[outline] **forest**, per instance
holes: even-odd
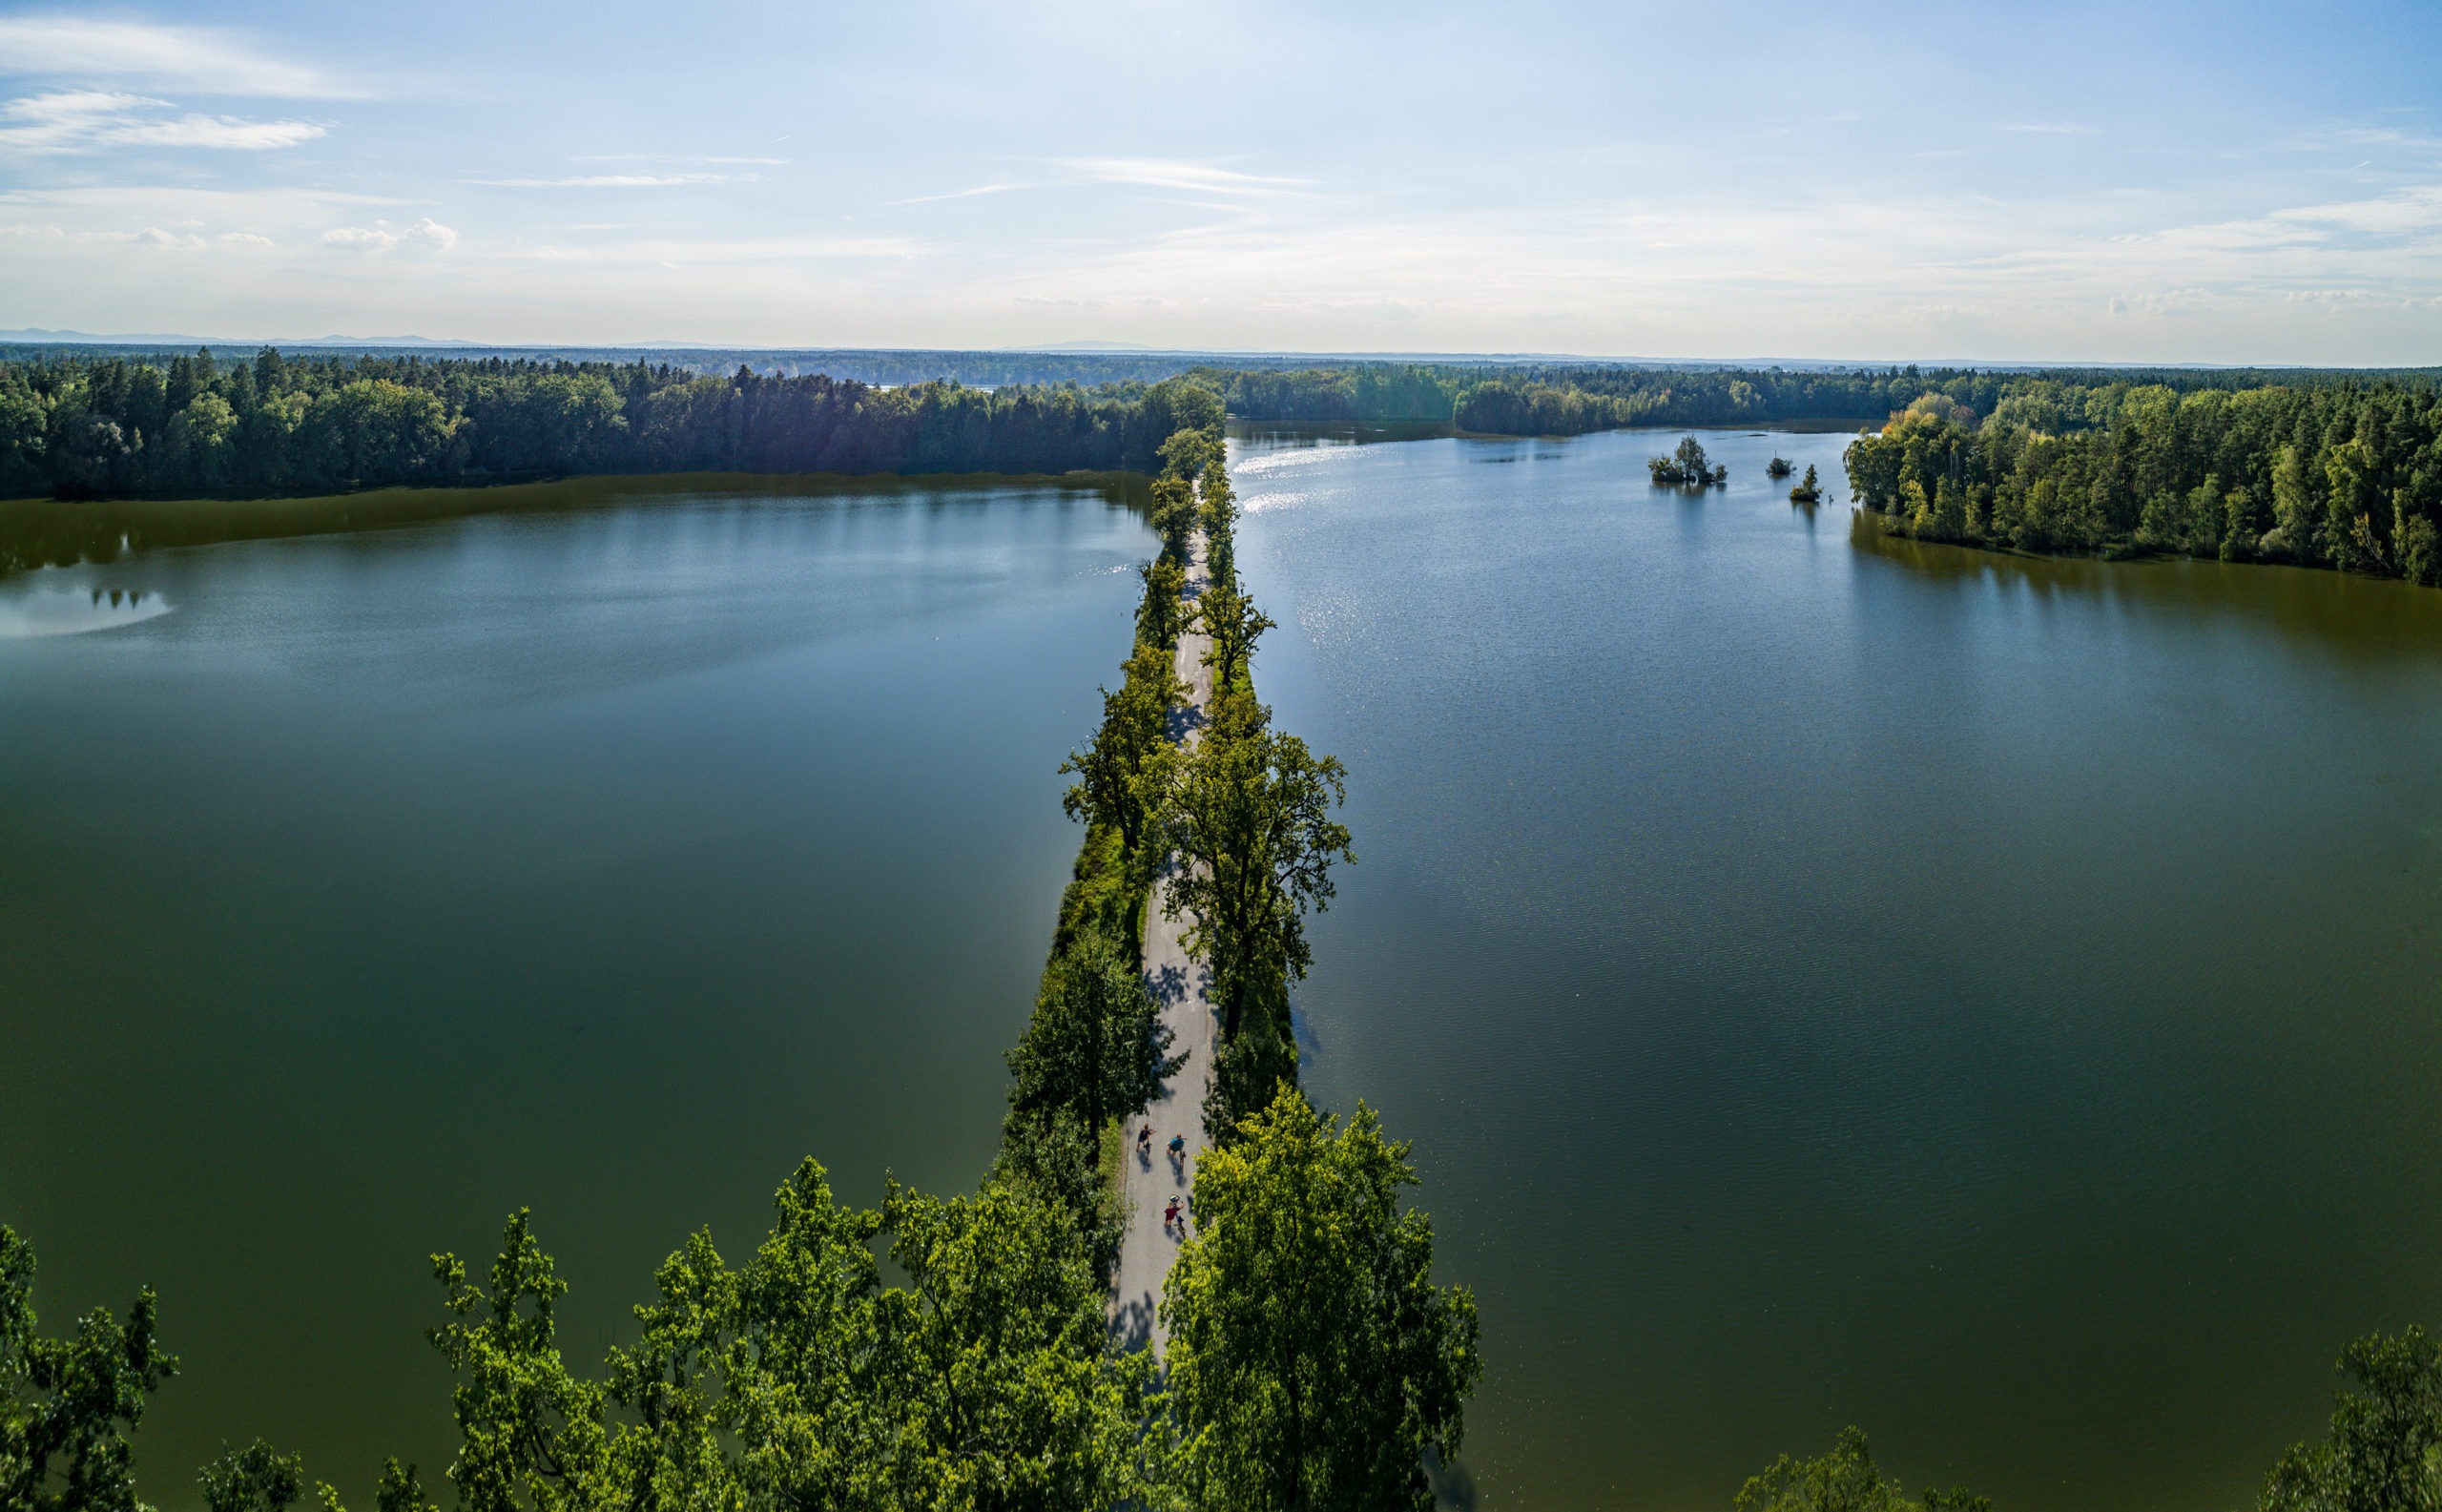
[[[2034,386],[2159,385],[2180,393],[2285,387],[2308,391],[2383,382],[2431,394],[2436,386],[2436,371],[2359,372],[2235,369],[2106,370],[2087,368],[2027,372],[1892,366],[1884,369],[1799,369],[1619,363],[1535,363],[1470,364],[1375,362],[1305,366],[1292,369],[1203,368],[1195,375],[1223,391],[1231,417],[1273,421],[1435,421],[1477,433],[1564,435],[1632,426],[1727,426],[1800,422],[1867,424],[1933,393],[1978,414],[1989,413],[2004,395]]]
[[[0,496],[169,497],[321,493],[402,484],[477,484],[575,474],[705,471],[883,473],[1154,469],[1159,446],[1176,428],[1186,382],[980,389],[941,382],[889,389],[817,375],[705,377],[674,366],[532,361],[288,357],[268,348],[246,362],[180,355],[164,362],[76,359],[0,364]]]
[[[1879,432],[1851,444],[1846,464],[1853,495],[1894,531],[1920,539],[2034,550],[2178,554],[2319,566],[2442,584],[2442,396],[2432,385],[2393,381],[2177,388],[2164,383],[2019,379],[1989,397],[1927,390],[1895,409]]]
[[[2341,395],[2380,391],[2430,406],[2434,375],[2220,370],[1999,372],[1909,367],[1869,370],[1644,366],[1625,363],[1289,362],[1201,365],[1180,374],[1176,358],[983,354],[809,354],[861,372],[974,374],[986,383],[1024,373],[1170,375],[980,387],[948,375],[886,385],[834,373],[702,372],[701,353],[580,361],[548,356],[437,357],[416,353],[285,355],[269,347],[247,359],[28,348],[0,361],[0,497],[178,498],[320,494],[396,485],[476,485],[577,475],[702,471],[859,473],[1154,471],[1190,387],[1220,392],[1227,415],[1251,421],[1425,422],[1476,433],[1564,435],[1628,426],[1720,426],[1809,422],[1855,425],[1908,412],[2010,417],[2005,425],[2053,437],[2116,426],[2106,410],[2140,394],[2236,397],[2278,389],[2308,407],[2354,404]],[[2248,424],[2269,403],[2246,399]],[[1995,465],[2016,467],[2018,448]]]

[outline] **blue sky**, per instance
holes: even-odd
[[[2442,363],[2442,4],[2048,6],[928,4],[291,4],[69,8],[0,4],[0,325],[255,337],[416,334],[496,341],[990,346],[1087,340],[1293,350],[1561,352],[1642,356]]]

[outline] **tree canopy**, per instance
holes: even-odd
[[[1398,1191],[1416,1182],[1406,1145],[1385,1139],[1370,1108],[1341,1128],[1286,1084],[1230,1146],[1208,1152],[1198,1164],[1192,1197],[1193,1228],[1169,1275],[1161,1309],[1170,1330],[1169,1369],[1190,1505],[1240,1512],[1321,1508],[1427,1512],[1434,1501],[1423,1466],[1428,1450],[1445,1459],[1460,1449],[1462,1404],[1480,1374],[1476,1306],[1467,1290],[1433,1286],[1430,1221],[1399,1207]]]

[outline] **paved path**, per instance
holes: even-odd
[[[1162,1004],[1162,1017],[1175,1037],[1170,1053],[1188,1056],[1160,1097],[1128,1125],[1123,1150],[1125,1193],[1131,1211],[1114,1279],[1109,1314],[1114,1336],[1129,1349],[1149,1344],[1158,1352],[1168,1340],[1157,1315],[1163,1282],[1177,1249],[1181,1230],[1164,1224],[1162,1214],[1172,1196],[1186,1204],[1196,1162],[1207,1146],[1202,1113],[1217,1038],[1207,972],[1190,960],[1180,940],[1187,922],[1163,918],[1158,893],[1149,907],[1143,948],[1147,975]],[[1211,640],[1199,632],[1180,635],[1174,670],[1189,689],[1188,705],[1174,714],[1175,728],[1190,746],[1199,739],[1211,695],[1211,670],[1204,664]],[[1191,603],[1209,581],[1201,532],[1192,540],[1186,592]],[[1155,1131],[1148,1152],[1138,1154],[1135,1133],[1149,1122]],[[1173,1160],[1167,1151],[1173,1135],[1185,1136],[1184,1158]]]

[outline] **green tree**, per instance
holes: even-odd
[[[1212,643],[1207,662],[1215,669],[1215,689],[1236,689],[1240,675],[1248,671],[1257,642],[1265,632],[1277,626],[1232,581],[1219,580],[1200,594],[1195,612],[1197,621]]]
[[[471,1284],[465,1264],[447,1253],[432,1256],[434,1274],[446,1290],[445,1306],[458,1320],[429,1331],[428,1336],[462,1379],[452,1395],[462,1443],[447,1474],[458,1489],[461,1512],[579,1512],[600,1499],[604,1462],[603,1392],[569,1372],[557,1348],[553,1307],[568,1288],[532,1234],[529,1212],[522,1209],[510,1215],[485,1286]]]
[[[259,1439],[244,1449],[225,1448],[217,1460],[202,1468],[198,1478],[207,1512],[284,1512],[301,1497],[305,1483],[301,1455],[280,1453]]]
[[[160,1349],[155,1331],[157,1302],[150,1288],[140,1289],[123,1322],[100,1307],[81,1318],[73,1339],[43,1339],[31,1296],[36,1263],[32,1245],[0,1225],[0,1508],[8,1512],[149,1512],[133,1484],[131,1440],[151,1398],[176,1370],[176,1358]]]
[[[1897,1481],[1881,1479],[1873,1464],[1864,1433],[1852,1426],[1842,1429],[1831,1452],[1817,1459],[1801,1460],[1783,1454],[1771,1465],[1744,1484],[1734,1500],[1734,1512],[1990,1512],[1990,1501],[1960,1488],[1927,1492],[1921,1502],[1909,1501]]]
[[[2307,463],[2296,445],[2283,445],[2274,453],[2272,467],[2273,514],[2278,539],[2266,541],[2266,548],[2287,555],[2310,560],[2317,554],[2320,493],[2311,483]]]
[[[837,1206],[820,1165],[808,1158],[775,1195],[778,1221],[743,1272],[727,1269],[708,1234],[698,1233],[664,1262],[655,1278],[660,1300],[635,1311],[643,1334],[635,1347],[611,1351],[608,1392],[629,1416],[608,1449],[610,1504],[633,1512],[708,1512],[746,1506],[876,1509],[893,1506],[899,1461],[895,1412],[898,1356],[880,1327],[880,1266],[870,1246],[880,1226],[880,1214]]]
[[[208,1512],[283,1512],[301,1497],[306,1483],[301,1455],[281,1453],[260,1439],[242,1450],[225,1447],[221,1455],[199,1471],[198,1480]],[[404,1466],[393,1457],[386,1460],[378,1479],[377,1512],[438,1512],[425,1500],[413,1466]],[[335,1488],[324,1482],[314,1482],[321,1512],[345,1512]]]
[[[1045,1124],[1061,1109],[1079,1115],[1088,1129],[1100,1131],[1108,1118],[1134,1110],[1158,1096],[1163,1083],[1184,1061],[1166,1056],[1174,1036],[1159,1020],[1158,1005],[1128,953],[1100,929],[1086,930],[1056,957],[1045,975],[1043,992],[1023,1039],[1006,1056],[1015,1079],[1010,1094],[1012,1108]]]
[[[1204,475],[1209,467],[1220,466],[1223,448],[1217,428],[1183,427],[1169,435],[1158,449],[1163,472],[1177,479],[1193,480]]]
[[[1185,569],[1182,562],[1165,556],[1138,569],[1145,588],[1137,614],[1136,629],[1138,642],[1166,650],[1174,649],[1182,627],[1182,603],[1185,582]]]
[[[904,1454],[902,1506],[954,1512],[1056,1512],[1108,1506],[1149,1491],[1142,1429],[1151,1359],[1148,1354],[1112,1355],[1107,1348],[1104,1287],[1066,1214],[1024,1191],[992,1185],[975,1196],[940,1200],[892,1183],[882,1209],[894,1260],[908,1275],[908,1287],[884,1295],[885,1325],[897,1342]]]
[[[1170,653],[1158,645],[1140,641],[1126,668],[1119,691],[1103,690],[1104,719],[1090,743],[1070,755],[1059,770],[1079,778],[1063,795],[1064,811],[1072,818],[1117,828],[1128,855],[1140,853],[1152,813],[1158,807],[1173,752],[1168,736],[1169,713],[1184,692],[1173,672]]]
[[[2260,1512],[2431,1512],[2442,1503],[2442,1353],[2421,1328],[2412,1326],[2397,1336],[2371,1335],[2354,1341],[2343,1352],[2338,1367],[2353,1384],[2338,1396],[2324,1442],[2293,1446],[2270,1471],[2258,1501]]]
[[[1156,479],[1151,487],[1147,522],[1163,542],[1162,554],[1165,559],[1183,564],[1189,554],[1190,538],[1197,526],[1197,508],[1192,483],[1189,479],[1166,476]]]
[[[1169,797],[1164,828],[1169,850],[1184,860],[1163,899],[1167,917],[1195,916],[1184,941],[1193,957],[1211,967],[1224,1008],[1225,1034],[1233,1038],[1261,982],[1302,979],[1312,960],[1302,925],[1305,912],[1325,910],[1335,890],[1330,873],[1335,861],[1354,862],[1350,832],[1330,816],[1345,796],[1344,770],[1335,756],[1315,756],[1301,739],[1271,728],[1268,710],[1244,695],[1219,698],[1212,726],[1181,768]]]
[[[1192,1506],[1244,1512],[1299,1509],[1430,1509],[1434,1500],[1422,1467],[1428,1450],[1446,1460],[1461,1447],[1464,1402],[1480,1376],[1476,1306],[1469,1291],[1432,1285],[1432,1227],[1423,1212],[1399,1211],[1398,1191],[1416,1182],[1406,1145],[1383,1140],[1376,1114],[1363,1108],[1344,1129],[1318,1114],[1293,1088],[1282,1086],[1269,1108],[1247,1123],[1240,1140],[1199,1160],[1193,1192],[1194,1234],[1183,1244],[1165,1285],[1170,1395],[1183,1442],[1184,1489]]]

